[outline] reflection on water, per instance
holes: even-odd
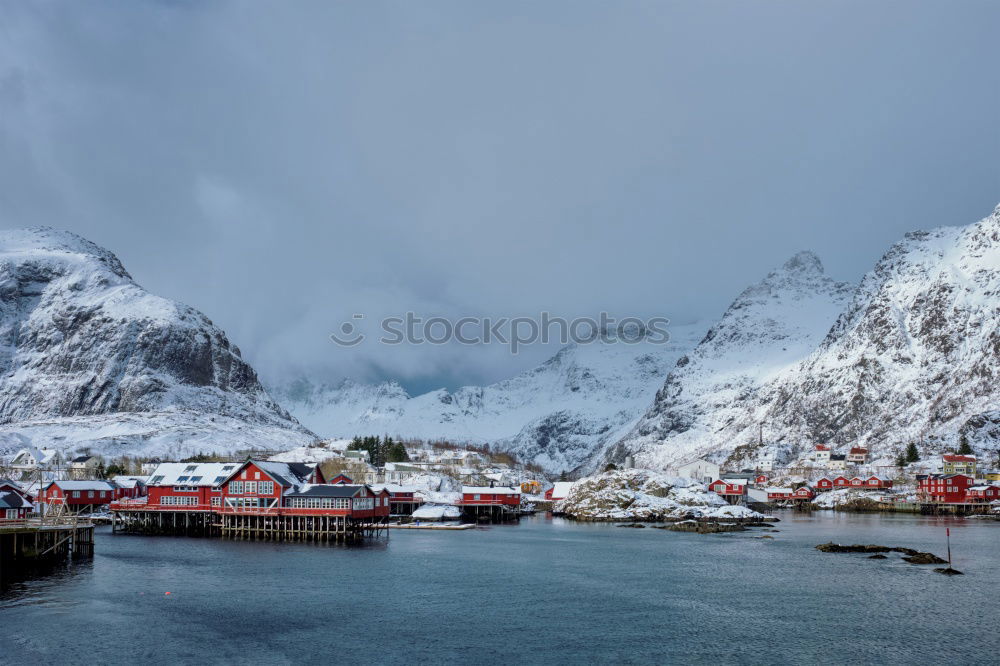
[[[93,561],[89,557],[78,560],[74,560],[14,566],[6,565],[0,569],[0,606],[30,600],[32,593],[39,590],[58,589],[74,577],[91,573],[93,569]],[[41,579],[45,579],[43,585],[34,585]]]
[[[159,537],[115,536],[99,530],[95,559],[13,583],[0,599],[0,626],[5,637],[0,663],[20,664],[54,660],[64,663],[326,663],[334,653],[384,663],[730,663],[791,662],[995,663],[999,644],[993,626],[998,610],[1000,523],[947,518],[822,513],[782,515],[773,540],[760,539],[762,531],[707,536],[533,517],[518,526],[454,532],[399,531],[364,548]],[[944,527],[951,526],[955,565],[968,575],[951,579],[893,557],[876,561],[861,555],[820,553],[813,546],[828,541],[906,546],[944,555]]]

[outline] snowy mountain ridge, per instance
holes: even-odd
[[[763,351],[776,359],[778,342],[768,331],[767,318],[791,322],[795,313],[773,309],[756,312],[740,297],[698,348],[672,372],[639,426],[607,451],[604,458],[617,461],[630,453],[649,466],[667,466],[694,456],[707,456],[737,465],[750,465],[773,454],[779,464],[803,455],[814,442],[869,446],[878,458],[891,459],[911,440],[935,450],[956,446],[961,436],[981,450],[995,450],[1000,442],[997,378],[1000,366],[1000,207],[976,224],[909,233],[880,259],[852,295],[838,287],[829,292],[827,315],[840,303],[844,306],[823,335],[820,317],[808,336],[800,337],[800,352],[814,339],[815,346],[796,361],[797,351],[746,381],[733,377],[732,368],[760,364],[752,358]],[[746,347],[726,323],[751,313],[744,322],[755,341]],[[761,450],[757,444],[760,424],[764,427],[766,446]],[[720,334],[726,333],[724,349],[718,349]]]
[[[186,439],[206,444],[215,430],[213,450],[256,447],[277,448],[314,437],[271,399],[237,349],[203,313],[149,293],[137,285],[113,253],[72,233],[43,227],[0,231],[0,448],[6,450],[27,440],[38,446],[139,452],[187,450]],[[119,427],[108,429],[119,414]],[[200,424],[200,434],[193,431],[192,424]]]
[[[705,329],[700,324],[670,327],[671,340],[664,344],[647,341],[573,344],[565,347],[540,366],[489,386],[466,386],[452,392],[442,389],[411,397],[398,383],[360,384],[349,381],[336,385],[315,385],[302,379],[272,390],[274,394],[304,423],[323,436],[349,437],[358,434],[388,434],[396,436],[489,444],[556,472],[577,468],[588,457],[628,429],[644,409],[678,357],[692,348]]]
[[[756,421],[749,419],[741,402],[768,383],[795,371],[796,365],[818,345],[847,303],[854,288],[827,276],[818,257],[810,252],[800,252],[739,295],[693,351],[680,359],[656,395],[652,406],[636,425],[606,456],[620,462],[627,455],[635,455],[639,464],[657,468],[666,468],[694,457],[708,454],[728,444],[730,435],[725,429],[726,424],[745,423],[747,427],[755,427]]]

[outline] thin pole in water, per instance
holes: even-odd
[[[947,545],[948,557],[949,568],[952,568],[952,559],[950,545],[950,528],[946,528]]]

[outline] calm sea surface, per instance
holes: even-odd
[[[457,532],[393,531],[388,539],[366,547],[332,547],[167,537],[114,536],[101,527],[93,560],[11,585],[0,594],[0,664],[260,664],[353,662],[458,664],[701,663],[999,663],[1000,659],[1000,522],[901,516],[820,513],[808,515],[783,514],[773,540],[758,539],[762,531],[720,535],[698,535],[583,524],[539,517],[508,526]],[[955,566],[968,575],[949,578],[897,559],[869,560],[865,555],[820,553],[812,546],[828,541],[909,546],[945,556],[945,526],[951,526]]]

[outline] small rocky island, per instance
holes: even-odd
[[[696,524],[717,523],[758,523],[769,518],[744,506],[728,504],[721,496],[707,490],[703,484],[691,479],[677,478],[649,470],[627,469],[611,471],[585,478],[574,484],[567,497],[555,505],[554,511],[580,521],[672,522],[691,521]],[[678,531],[709,532],[709,528],[685,528]],[[713,531],[729,531],[721,528]]]

